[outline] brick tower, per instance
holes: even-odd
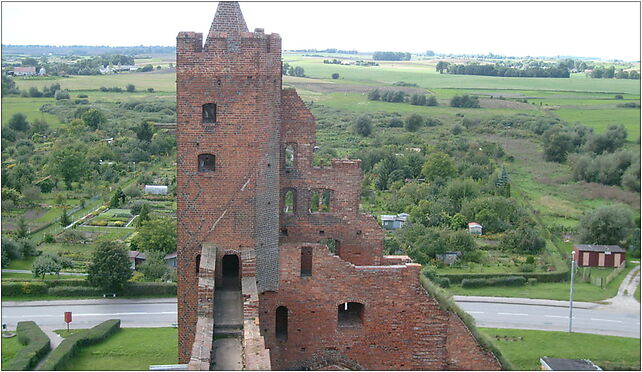
[[[195,331],[197,298],[197,274],[202,246],[208,244],[215,247],[217,254],[217,279],[221,279],[223,257],[235,256],[241,267],[241,276],[248,277],[256,275],[258,291],[276,290],[278,267],[278,213],[279,201],[278,184],[281,83],[281,40],[277,34],[265,35],[260,29],[249,33],[238,3],[220,2],[204,46],[201,33],[181,32],[177,38],[177,149],[178,287],[179,337],[181,345],[180,358],[183,362],[188,358]]]
[[[219,285],[240,285],[242,299],[244,364],[248,370],[270,366],[274,369],[429,369],[433,370],[454,369],[494,370],[501,367],[492,354],[482,349],[458,316],[442,309],[420,284],[420,267],[405,256],[383,256],[384,233],[374,218],[359,211],[361,179],[360,160],[334,160],[329,168],[312,166],[316,141],[315,120],[294,89],[281,89],[281,38],[276,34],[265,35],[261,28],[249,33],[237,2],[220,2],[205,44],[200,33],[180,32],[177,38],[177,171],[179,360],[194,369],[210,369],[215,314],[212,301]],[[254,363],[261,356],[268,360],[266,364]]]

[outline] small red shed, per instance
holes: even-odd
[[[625,260],[625,256],[626,250],[616,245],[586,245],[578,244],[574,246],[576,264],[580,267],[619,267]]]

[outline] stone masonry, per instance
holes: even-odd
[[[482,350],[458,316],[441,310],[436,301],[428,295],[419,282],[420,266],[404,256],[383,256],[384,232],[373,217],[359,212],[361,176],[360,160],[334,160],[329,168],[311,166],[316,142],[315,120],[294,89],[282,89],[281,72],[281,40],[278,34],[265,34],[261,28],[249,33],[238,2],[220,2],[204,45],[201,33],[181,32],[177,38],[177,110],[179,362],[202,363],[204,356],[191,355],[195,349],[206,351],[209,335],[200,335],[213,327],[204,318],[213,288],[203,291],[201,269],[218,285],[225,270],[229,270],[228,257],[237,257],[243,296],[247,354],[269,357],[271,369],[473,369],[495,370],[501,367],[492,354]],[[200,257],[206,253],[213,268],[204,268]],[[199,302],[199,274],[202,282]]]

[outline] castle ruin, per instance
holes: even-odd
[[[334,160],[330,167],[312,167],[315,144],[315,120],[294,89],[282,89],[281,38],[276,34],[265,34],[261,28],[249,33],[238,2],[220,2],[204,45],[202,33],[180,32],[177,38],[177,98],[178,292],[179,360],[194,369],[211,369],[213,334],[217,326],[215,300],[224,290],[238,290],[243,329],[244,369],[319,369],[334,368],[390,370],[500,369],[494,356],[480,347],[457,315],[442,310],[419,282],[420,267],[405,256],[384,256],[383,251],[384,232],[373,217],[359,211],[361,176],[359,160]]]

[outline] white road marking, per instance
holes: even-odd
[[[545,315],[545,317],[554,318],[563,318],[567,319],[570,317],[566,316],[550,315]]]
[[[468,311],[469,314],[484,314],[484,312],[480,311]]]
[[[600,319],[595,318],[591,318],[590,320],[595,321],[603,321],[607,322],[622,323],[622,321],[616,320]]]
[[[527,316],[530,314],[516,313],[500,313],[502,312],[496,314],[501,315],[508,315],[523,316]]]

